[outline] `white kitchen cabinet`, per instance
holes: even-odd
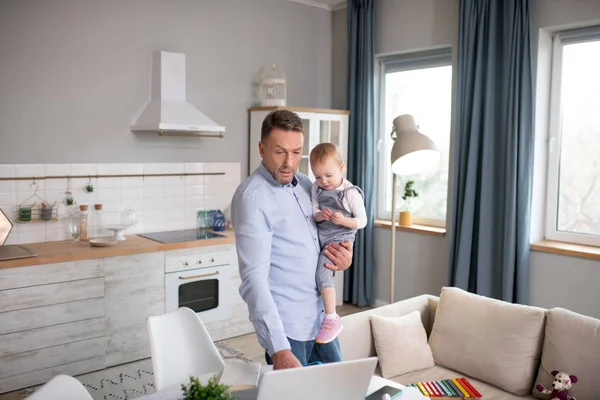
[[[104,258],[105,270],[106,339],[106,367],[145,358],[150,356],[148,339],[146,331],[145,322],[148,316],[164,314],[165,310],[164,263],[164,252],[156,252],[127,256]]]
[[[303,108],[297,107],[253,107],[248,110],[250,114],[249,141],[249,163],[248,174],[252,173],[261,163],[258,144],[261,138],[261,129],[264,118],[272,111],[278,109],[285,109],[296,112],[302,120],[304,125],[304,144],[302,157],[298,171],[305,174],[314,182],[314,176],[310,168],[309,157],[311,151],[317,144],[328,142],[336,144],[340,150],[344,163],[347,164],[348,139],[348,124],[349,112],[345,110]],[[344,273],[337,272],[334,278],[334,284],[336,288],[336,305],[343,305],[343,285]]]
[[[100,259],[87,260],[4,269],[0,269],[0,393],[44,383],[57,373],[74,375],[93,371],[104,367],[106,343],[104,296],[104,266]]]

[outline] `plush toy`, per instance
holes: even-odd
[[[575,397],[569,395],[569,390],[572,386],[573,383],[577,383],[578,380],[576,376],[568,374],[554,370],[550,373],[554,376],[554,380],[552,384],[552,389],[548,389],[539,384],[536,385],[536,389],[540,392],[544,394],[550,394],[551,396],[550,400],[576,400]]]

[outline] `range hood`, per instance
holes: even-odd
[[[218,124],[196,108],[186,101],[186,87],[185,54],[161,51],[154,54],[152,74],[151,100],[131,127],[132,131],[156,132],[162,136],[182,136],[223,137],[226,128]]]

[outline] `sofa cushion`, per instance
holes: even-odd
[[[339,336],[339,342],[344,360],[354,360],[362,358],[367,358],[376,355],[369,317],[373,315],[391,317],[400,316],[416,310],[421,313],[423,325],[425,326],[426,330],[430,330],[429,321],[429,315],[430,303],[437,300],[437,297],[429,295],[423,295],[416,297],[353,314],[342,317],[344,328]]]
[[[578,382],[574,384],[570,390],[570,394],[578,399],[584,400],[589,399],[600,399],[600,384],[597,380],[600,376],[600,320],[560,308],[549,309],[547,318],[541,363],[535,382],[549,388],[553,380],[551,373],[554,370],[577,376]],[[543,395],[533,388],[534,397],[545,398],[549,397]]]
[[[469,381],[482,395],[482,400],[513,400],[536,399],[531,396],[517,396],[499,389],[479,380],[440,366],[435,366],[429,369],[413,372],[403,375],[390,378],[389,379],[400,384],[405,385],[425,381],[448,379],[460,377],[466,377]],[[431,397],[432,400],[436,397]]]
[[[546,310],[535,307],[513,304],[469,293],[458,288],[444,287],[441,294],[434,324],[429,341],[434,357],[435,363],[489,383],[515,395],[523,395],[530,394],[539,365],[543,338]]]
[[[375,347],[383,377],[385,378],[435,366],[433,356],[427,341],[427,335],[421,319],[421,314],[416,310],[405,315],[397,317],[391,317],[371,316],[370,318]]]

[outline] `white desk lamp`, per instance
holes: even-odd
[[[393,122],[393,128],[391,135],[394,142],[391,152],[391,167],[393,175],[392,188],[392,206],[391,223],[392,233],[390,271],[390,304],[394,303],[394,286],[395,280],[394,276],[395,264],[395,237],[396,227],[395,223],[396,195],[396,175],[411,175],[418,174],[432,168],[441,160],[441,154],[436,145],[429,137],[418,131],[413,115],[405,114],[395,118]]]

